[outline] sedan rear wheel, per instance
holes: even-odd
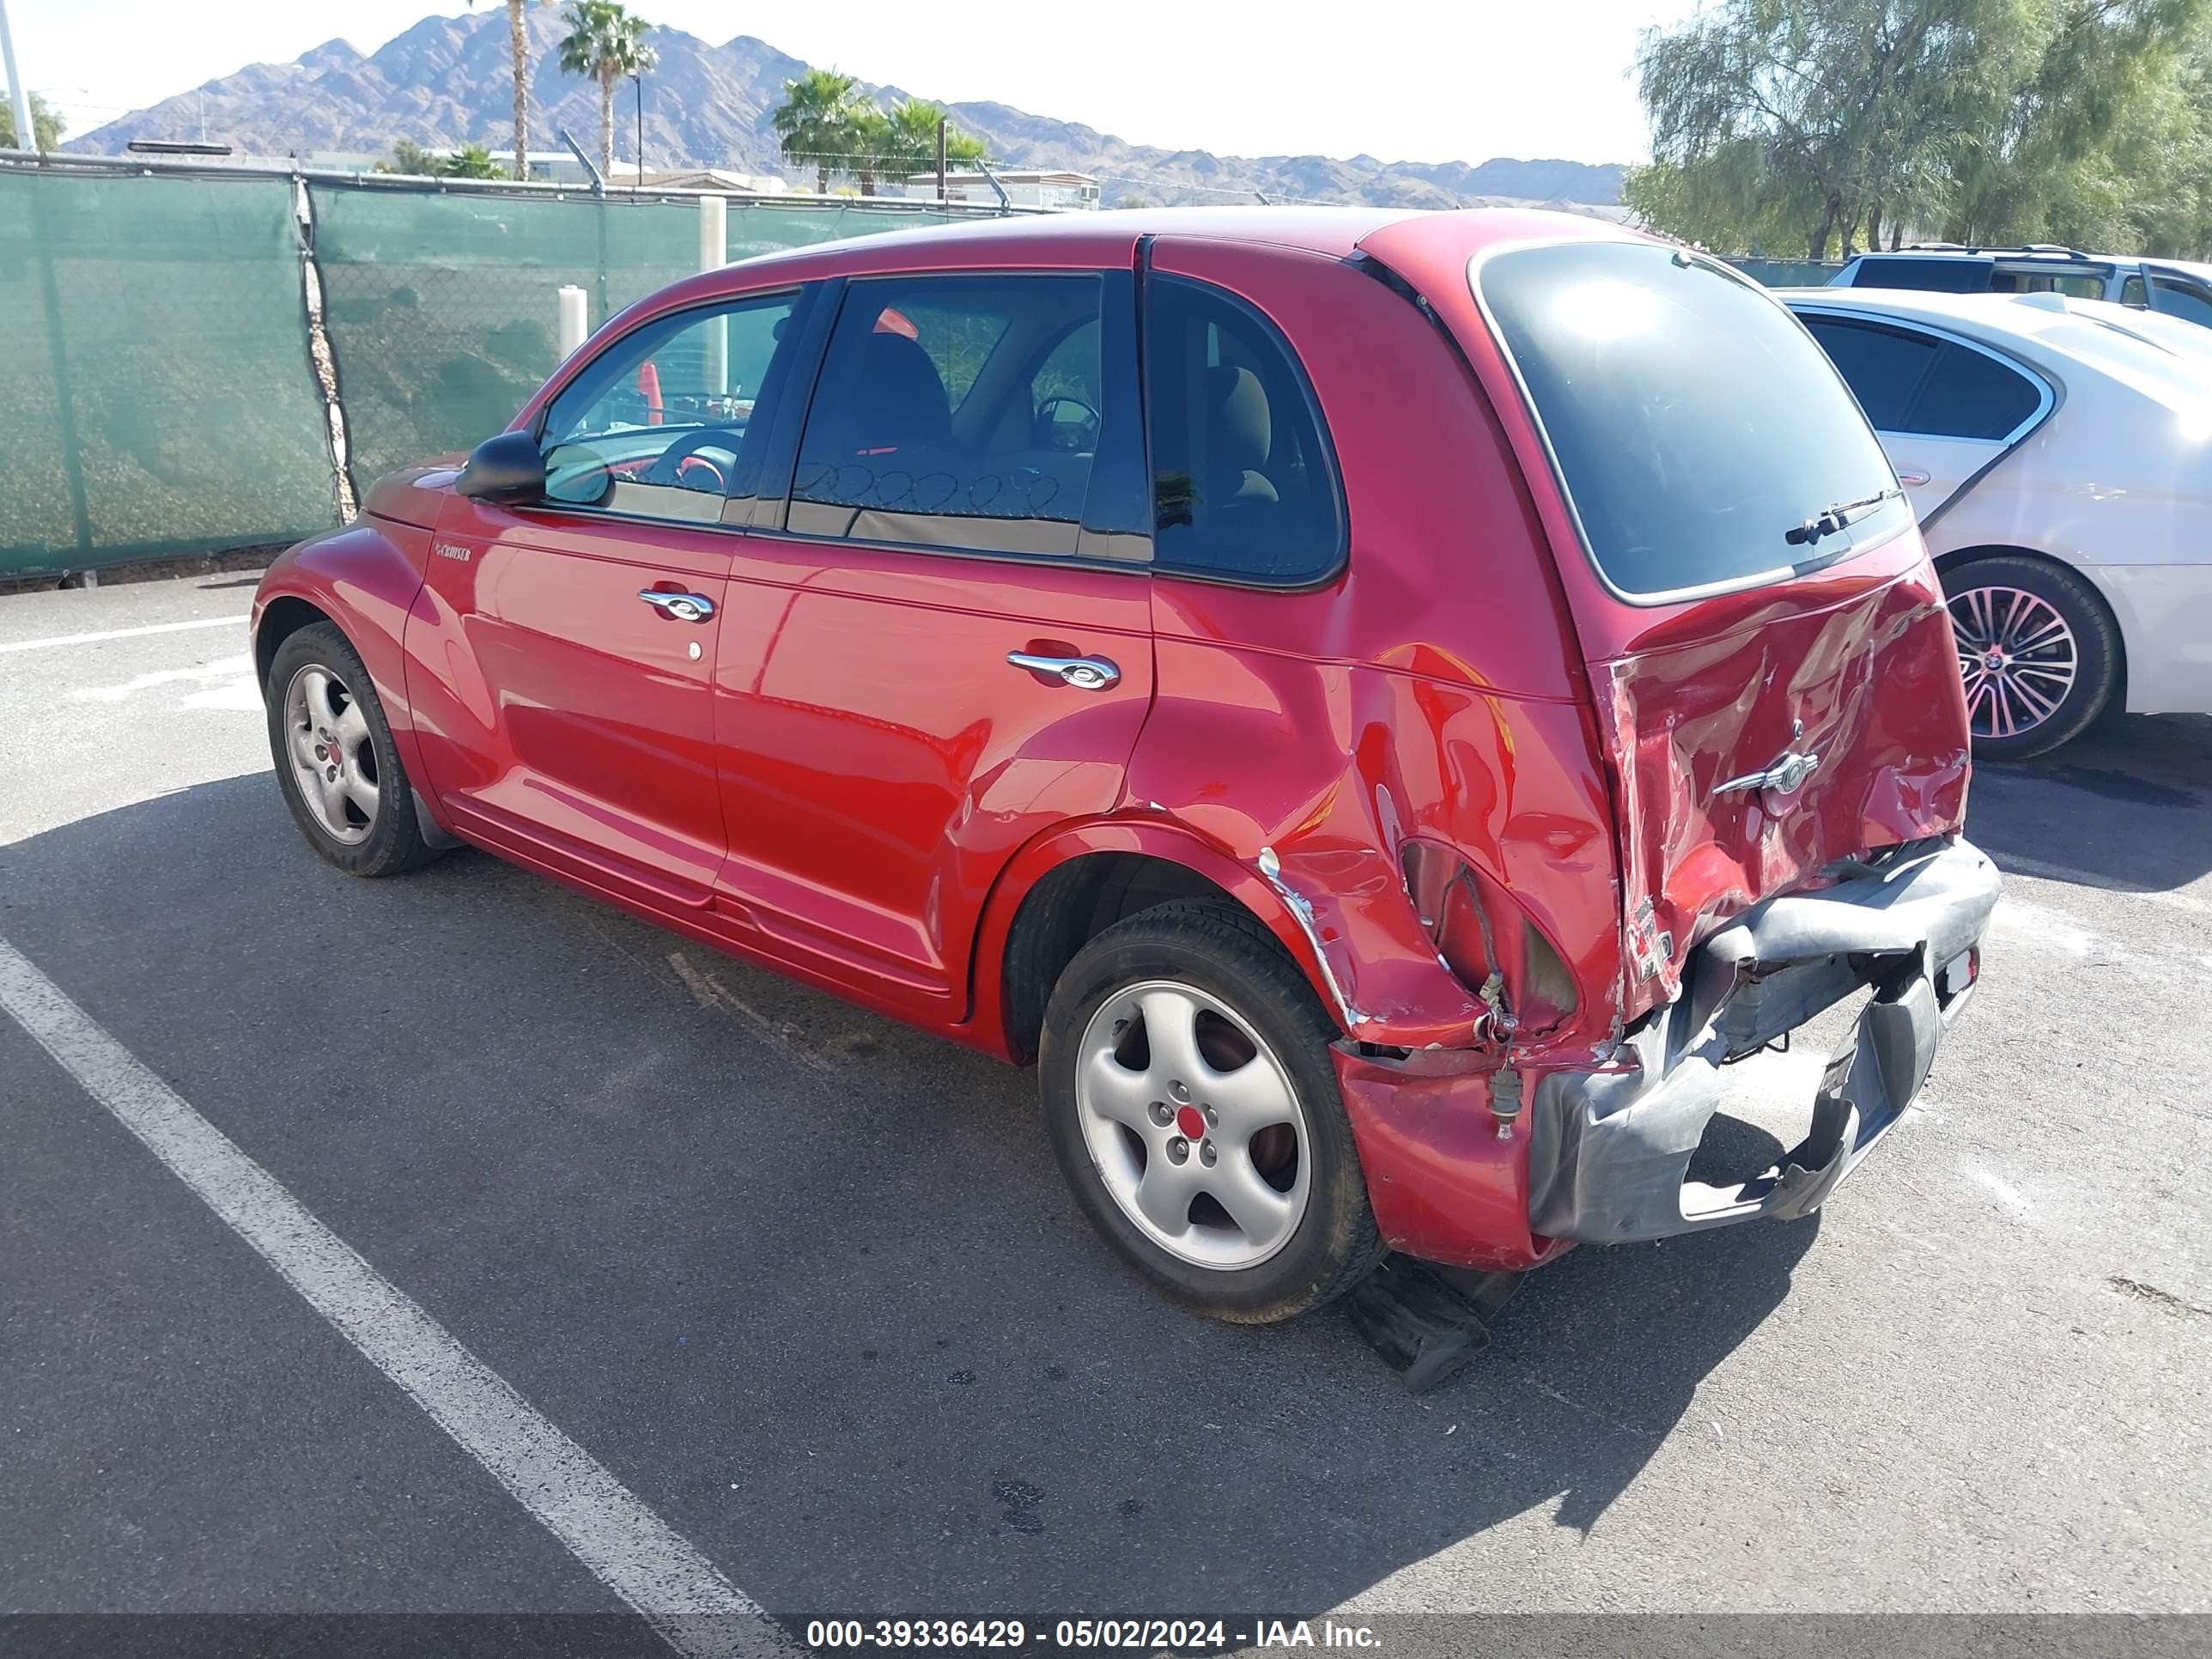
[[[2120,646],[2112,617],[2086,581],[2070,570],[2028,556],[2007,555],[1979,559],[1951,570],[1944,579],[1975,751],[1981,757],[1999,761],[2025,759],[2057,747],[2079,735],[2104,709],[2117,682]]]

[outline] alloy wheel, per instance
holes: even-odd
[[[2020,587],[1981,585],[1962,590],[1948,600],[1972,733],[1982,738],[2012,738],[2032,732],[2051,720],[2074,690],[2080,667],[2080,648],[2070,623],[2047,599]]]
[[[1287,1069],[1249,1023],[1223,1001],[1187,983],[1153,980],[1128,987],[1105,1000],[1087,1024],[1078,1048],[1075,1092],[1079,1121],[1094,1165],[1117,1206],[1147,1239],[1182,1261],[1222,1272],[1253,1267],[1287,1245],[1306,1210],[1310,1185],[1309,1129]]]
[[[374,748],[367,715],[342,678],[328,667],[311,663],[294,674],[285,694],[284,715],[287,750],[301,797],[321,829],[341,843],[356,844],[367,840],[376,823],[380,798]]]

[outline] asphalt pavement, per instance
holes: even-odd
[[[392,1288],[743,1594],[779,1616],[1249,1610],[2211,1612],[2212,1045],[2212,719],[2117,719],[2051,763],[1978,771],[1970,831],[2009,872],[1979,991],[1916,1113],[1814,1218],[1571,1255],[1531,1278],[1465,1377],[1416,1399],[1334,1312],[1271,1330],[1214,1326],[1169,1308],[1116,1268],[1063,1192],[1034,1110],[1034,1079],[744,966],[471,851],[400,881],[352,882],[317,861],[289,822],[271,777],[243,635],[250,576],[0,598],[0,940]],[[17,1024],[0,1017],[0,1612],[621,1612],[618,1594],[504,1480]]]

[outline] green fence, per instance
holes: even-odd
[[[694,202],[398,192],[384,187],[311,186],[326,327],[338,368],[354,477],[362,486],[393,468],[432,454],[469,448],[502,427],[557,364],[556,290],[568,284],[585,289],[592,328],[629,303],[698,269],[700,210]],[[953,216],[933,210],[732,202],[726,213],[726,259],[887,229],[942,222]]]
[[[292,183],[281,178],[213,179],[0,172],[0,575],[78,568],[143,556],[287,539],[335,521],[335,499],[325,413],[310,361]]]
[[[337,522],[339,491],[319,357],[331,368],[354,483],[427,456],[467,448],[501,427],[557,363],[557,289],[571,283],[586,291],[591,325],[700,265],[697,198],[630,199],[296,179],[270,173],[193,174],[0,167],[0,578],[82,569],[137,559],[294,539]],[[726,212],[727,258],[977,215],[917,204],[809,204],[731,199]],[[313,346],[302,257],[311,249],[320,297],[324,340]]]

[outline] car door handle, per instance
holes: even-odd
[[[645,603],[682,622],[696,623],[710,618],[714,613],[715,606],[708,596],[688,592],[671,592],[653,589],[641,590],[637,597]]]
[[[1018,651],[1008,653],[1006,660],[1011,665],[1042,674],[1054,676],[1075,689],[1097,691],[1110,688],[1120,681],[1121,671],[1112,661],[1101,658],[1071,658],[1040,655]]]

